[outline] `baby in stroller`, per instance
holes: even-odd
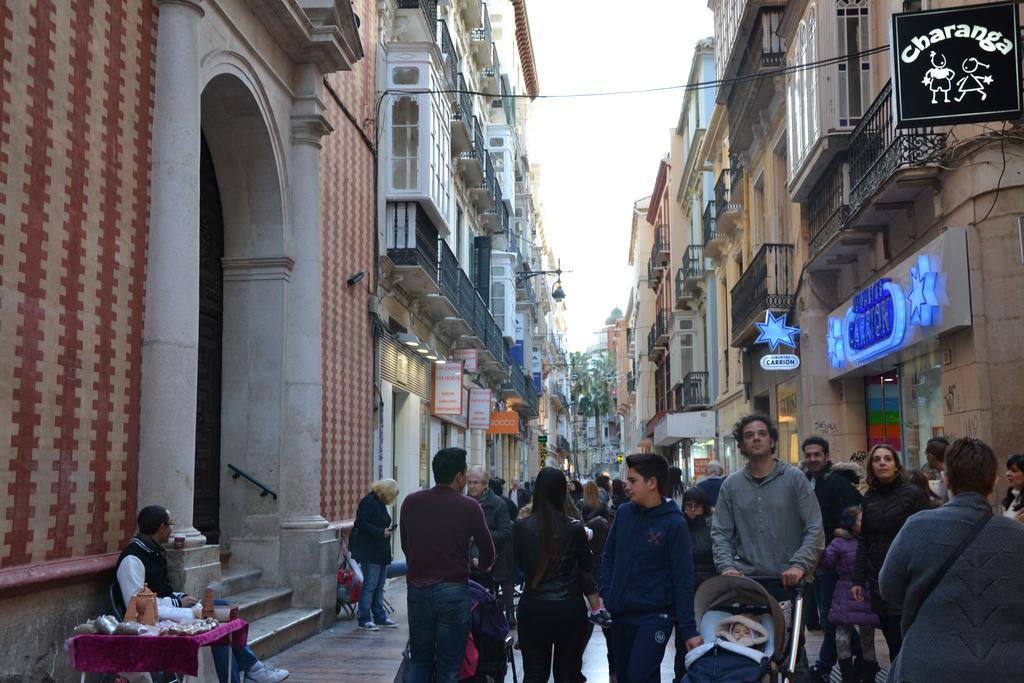
[[[700,586],[695,597],[695,610],[704,644],[690,651],[685,657],[686,671],[681,683],[762,683],[772,675],[790,672],[784,657],[787,646],[787,620],[782,608],[763,585],[747,577],[717,576],[709,579]],[[798,595],[789,623],[799,623],[802,610],[802,593]]]
[[[715,628],[715,637],[746,647],[758,649],[768,641],[768,632],[758,620],[760,618],[755,614],[749,614],[741,614],[722,619]]]

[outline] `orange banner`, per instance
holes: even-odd
[[[518,413],[511,411],[505,412],[492,412],[490,416],[490,426],[486,433],[489,435],[519,435],[519,418]]]

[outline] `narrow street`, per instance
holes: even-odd
[[[409,634],[406,619],[406,584],[403,578],[389,580],[385,597],[394,609],[392,617],[400,624],[399,628],[369,632],[360,630],[354,620],[340,620],[335,626],[292,647],[269,659],[270,664],[290,671],[289,683],[357,683],[363,681],[379,683],[392,681],[398,669]],[[588,683],[609,683],[609,676],[604,639],[595,631],[584,654],[583,671]],[[671,681],[673,671],[674,646],[670,639],[662,665],[662,681]],[[878,683],[884,683],[888,652],[880,633],[876,638],[876,650],[884,670],[877,677]],[[809,653],[817,653],[821,643],[821,633],[808,633],[807,645]],[[518,682],[523,680],[522,658],[516,649],[516,672]],[[504,679],[510,683],[514,679],[510,670]],[[832,680],[836,683],[840,680],[837,668]]]

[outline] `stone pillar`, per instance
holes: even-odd
[[[329,607],[332,614],[335,600],[337,542],[321,512],[322,409],[321,232],[320,154],[321,138],[333,130],[324,116],[320,92],[322,76],[313,64],[298,66],[295,102],[293,106],[289,174],[291,225],[289,249],[295,263],[286,298],[286,322],[284,392],[284,429],[281,465],[280,515],[281,521],[281,576],[290,578],[295,604]]]
[[[198,0],[159,0],[152,155],[151,206],[144,323],[139,468],[139,505],[162,504],[170,509],[177,533],[186,533],[188,547],[205,545],[205,537],[193,527],[193,510],[198,360],[200,149],[199,25],[203,12]]]

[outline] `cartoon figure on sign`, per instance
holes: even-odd
[[[968,57],[962,64],[962,68],[966,75],[957,81],[958,88],[960,95],[954,99],[959,103],[970,92],[976,92],[980,94],[982,102],[986,99],[987,95],[984,87],[993,83],[993,79],[990,75],[978,76],[975,74],[979,67],[990,68],[988,64],[982,63],[973,57]]]
[[[937,104],[937,93],[942,92],[945,103],[949,103],[949,93],[952,88],[952,79],[955,74],[954,70],[947,67],[946,57],[931,50],[930,55],[932,67],[926,71],[925,76],[922,81],[923,84],[929,87],[932,93],[932,104]]]

